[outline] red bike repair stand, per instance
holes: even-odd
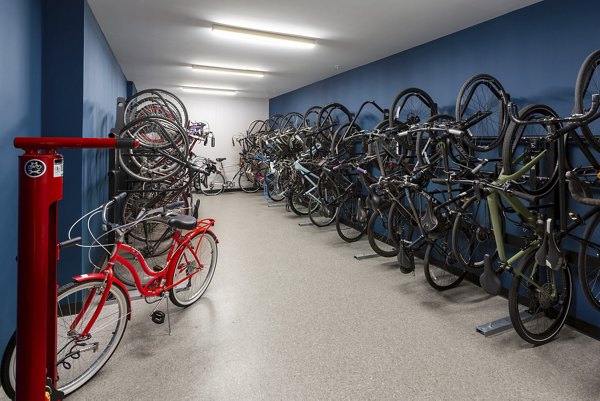
[[[18,240],[17,335],[16,372],[16,401],[37,401],[57,399],[53,391],[56,386],[57,318],[57,262],[58,258],[57,225],[57,205],[63,194],[63,156],[55,151],[60,148],[132,148],[137,146],[137,141],[130,139],[100,138],[37,138],[23,137],[14,139],[14,146],[25,151],[19,158],[19,193]],[[47,385],[48,377],[51,384]]]

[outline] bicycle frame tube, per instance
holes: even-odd
[[[500,262],[508,266],[512,266],[515,262],[536,248],[541,244],[541,239],[537,239],[530,244],[525,248],[520,250],[514,255],[507,259],[506,254],[504,240],[504,233],[501,221],[499,206],[499,198],[501,195],[520,216],[524,217],[531,226],[535,227],[537,218],[520,200],[506,192],[495,189],[490,189],[490,193],[486,199],[488,203],[490,215]],[[546,151],[544,150],[516,172],[509,175],[502,174],[494,181],[493,185],[501,185],[509,181],[520,178],[544,157]]]

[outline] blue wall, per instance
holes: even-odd
[[[284,114],[290,111],[303,112],[313,105],[324,105],[334,101],[341,102],[354,112],[364,100],[374,99],[384,107],[389,107],[396,94],[407,87],[419,87],[428,92],[439,105],[440,111],[454,113],[455,99],[462,84],[470,77],[479,73],[486,72],[498,78],[505,88],[520,105],[536,102],[548,103],[561,113],[569,112],[572,106],[575,80],[579,66],[586,56],[600,46],[593,31],[600,8],[600,3],[593,0],[547,0],[403,52],[352,70],[274,98],[270,100],[270,114]]]
[[[16,319],[16,264],[15,259],[17,251],[16,233],[17,221],[17,156],[20,152],[13,147],[13,139],[17,136],[39,136],[41,132],[41,10],[40,0],[0,0],[0,95],[4,99],[0,108],[0,160],[4,161],[0,173],[0,181],[3,185],[3,189],[0,193],[0,224],[5,234],[0,242],[0,293],[2,297],[0,303],[0,352],[5,345],[13,331]]]
[[[438,104],[440,112],[453,114],[457,94],[463,83],[474,74],[487,73],[499,79],[515,103],[521,106],[532,103],[544,103],[554,108],[560,115],[568,114],[573,107],[574,89],[579,67],[588,54],[600,47],[594,30],[600,10],[600,3],[596,0],[547,0],[414,48],[293,91],[270,100],[270,115],[286,113],[292,111],[303,112],[313,105],[324,105],[336,100],[355,112],[363,101],[372,99],[384,107],[389,107],[396,94],[407,87],[418,87],[427,91]],[[574,275],[576,291],[572,315],[600,328],[600,315],[585,300]],[[374,117],[366,115],[359,120],[364,128],[371,128],[380,115]]]
[[[83,80],[83,108],[82,137],[106,137],[110,131],[115,126],[116,98],[127,97],[128,83],[89,6],[85,3],[84,13]],[[109,192],[107,175],[109,151],[89,149],[83,151],[82,196],[82,207],[80,215],[106,201]],[[82,253],[82,263],[79,272],[88,272],[87,252]],[[84,236],[84,243],[90,243],[90,239]],[[99,226],[94,233],[98,234]],[[94,256],[98,256],[101,252],[97,252]]]
[[[14,136],[31,136],[104,137],[114,124],[116,97],[126,95],[126,79],[85,0],[42,1],[38,0],[0,0],[0,92],[6,101],[0,109],[1,131],[0,158],[6,162],[0,172],[5,190],[0,193],[0,224],[8,228],[17,226],[17,152],[12,145]],[[65,163],[64,195],[59,208],[59,238],[64,239],[71,223],[90,207],[107,199],[108,152],[63,151]],[[2,298],[0,305],[0,353],[15,327],[16,309],[16,238],[7,235],[0,245],[0,291]],[[61,252],[59,267],[59,282],[63,283],[88,266],[81,263],[88,258],[74,247]]]

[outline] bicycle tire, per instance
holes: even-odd
[[[309,128],[316,127],[317,125],[317,121],[319,113],[322,108],[321,106],[311,106],[311,107],[307,109],[303,116],[303,127],[305,128]]]
[[[298,191],[294,191],[292,195],[290,196],[289,200],[289,204],[290,208],[296,215],[301,216],[309,216],[309,207],[318,207],[318,205],[315,206],[311,205],[309,206],[310,197],[304,194],[304,187]]]
[[[203,194],[207,196],[215,196],[220,194],[224,191],[226,183],[225,179],[222,173],[218,172],[215,172],[208,176],[206,183],[206,187],[203,182],[200,189]]]
[[[490,257],[491,262],[498,257],[495,240],[495,234],[492,227],[489,206],[486,200],[474,197],[467,200],[463,205],[458,208],[453,222],[451,243],[454,257],[464,270],[477,274],[483,270],[484,257],[487,253]]]
[[[551,159],[558,157],[558,150],[559,140],[565,140],[564,136],[549,143],[544,139],[548,133],[545,125],[537,124],[519,125],[511,121],[503,142],[502,153],[503,171],[506,176],[513,173],[520,169],[537,155],[544,150],[548,152],[548,156],[544,156],[540,161],[531,168],[531,173],[522,177],[515,183],[519,190],[535,196],[543,196],[549,194],[555,186],[558,180],[558,164]],[[519,114],[519,119],[525,121],[549,117],[558,117],[557,113],[550,107],[543,105],[536,104],[524,107]],[[555,128],[561,128],[558,124]]]
[[[398,93],[392,102],[389,114],[389,128],[401,130],[407,128],[412,125],[419,124],[426,121],[432,116],[437,114],[437,105],[428,93],[421,89],[417,88],[407,88]],[[400,141],[407,150],[415,150],[415,139],[409,136],[400,139]]]
[[[341,238],[347,242],[354,242],[359,240],[366,232],[369,218],[367,209],[364,200],[359,196],[351,196],[342,201],[339,207],[336,218],[336,230]]]
[[[216,267],[218,255],[217,240],[209,233],[198,232],[190,238],[178,260],[169,273],[168,282],[175,284],[179,281],[184,280],[170,290],[169,295],[170,300],[177,306],[181,307],[185,307],[189,306],[198,300],[206,291],[214,275]],[[187,279],[184,278],[195,272],[195,274]]]
[[[264,163],[260,162],[258,163],[254,163],[246,168],[244,172],[242,172],[238,178],[238,184],[242,191],[246,193],[255,193],[259,191],[264,185],[265,177],[268,173],[269,169]],[[241,178],[245,178],[251,185],[242,185],[243,179]]]
[[[334,136],[339,127],[344,124],[352,121],[352,115],[348,109],[343,105],[339,103],[331,103],[321,108],[317,117],[317,132],[319,137],[324,144],[329,147]]]
[[[509,291],[509,309],[511,321],[515,330],[521,338],[534,345],[542,345],[552,340],[559,332],[564,325],[571,305],[572,289],[572,280],[570,270],[566,268],[555,271],[548,267],[537,265],[535,258],[535,252],[531,252],[521,259]],[[536,288],[525,286],[526,282],[521,276],[532,275],[534,266],[536,273]],[[554,297],[548,293],[548,286],[555,282],[558,295]],[[520,300],[524,300],[525,305],[521,305]],[[550,292],[555,291],[551,288]]]
[[[591,94],[600,94],[600,70],[597,71],[597,68],[600,63],[600,50],[596,50],[586,57],[579,70],[576,82],[575,93],[575,99],[574,112],[582,114],[591,108]],[[600,144],[597,137],[600,132],[600,121],[597,114],[595,118],[588,123],[581,126],[582,132],[595,151],[600,152]]]
[[[145,89],[128,98],[125,102],[124,107],[124,123],[127,124],[142,117],[150,115],[164,117],[177,122],[183,127],[188,127],[188,115],[187,110],[181,100],[171,92],[161,89]]]
[[[81,296],[73,296],[78,292],[83,291],[96,293],[98,288],[104,287],[104,280],[95,279],[80,283],[72,282],[60,287],[58,291],[58,302],[57,306],[59,316],[57,344],[57,370],[58,374],[57,389],[69,395],[79,389],[93,377],[109,360],[118,346],[124,334],[130,312],[127,295],[117,284],[111,286],[109,297],[92,327],[89,338],[84,339],[85,343],[80,340],[80,344],[69,345],[74,339],[68,339],[78,332],[75,328],[71,328],[71,323],[65,322],[60,322],[61,318],[67,318],[79,312],[75,308],[80,307],[83,299],[87,299],[84,292]],[[14,397],[16,365],[16,352],[15,347],[16,341],[11,341],[5,351],[2,361],[1,372],[2,386],[6,394],[10,397]],[[102,331],[108,331],[109,336],[104,349],[99,353],[98,348],[101,339],[93,328],[98,327]],[[76,367],[80,367],[89,360],[88,355],[95,356],[81,374],[72,375]],[[101,324],[103,320],[108,318],[116,324],[113,330],[106,324]],[[84,328],[88,321],[84,313],[84,317],[76,326]],[[88,345],[91,338],[95,341],[92,348]],[[66,333],[62,333],[61,329],[65,329]],[[70,360],[66,359],[71,353]]]
[[[451,232],[447,231],[441,236],[440,236],[429,243],[425,251],[424,260],[424,273],[427,281],[431,287],[439,291],[442,291],[454,288],[460,284],[466,276],[467,272],[461,268],[452,254],[451,237]]]
[[[272,201],[277,202],[282,201],[285,197],[285,190],[281,187],[280,183],[280,179],[279,173],[268,173],[265,177],[265,184],[268,196]]]
[[[336,204],[336,202],[339,196],[339,191],[328,179],[322,180],[320,178],[317,188],[318,196],[319,200],[318,201],[312,197],[310,197],[308,209],[308,216],[310,220],[315,226],[320,227],[330,226],[336,219],[339,209]]]
[[[485,118],[468,128],[468,135],[464,135],[464,141],[473,151],[486,152],[497,147],[501,142],[508,125],[509,119],[507,111],[508,96],[499,81],[490,75],[486,74],[480,74],[472,77],[464,83],[459,92],[455,107],[455,116],[458,121],[464,121],[475,116],[480,112],[489,113]]]
[[[401,242],[411,242],[416,231],[415,228],[417,225],[413,218],[413,216],[400,207],[396,202],[393,202],[390,209],[390,213],[388,219],[388,229],[392,231],[392,233],[389,238],[394,241],[394,246],[398,247]]]
[[[597,229],[600,227],[600,214],[597,213],[593,218],[586,228],[583,235],[583,241],[580,242],[578,257],[578,270],[579,280],[584,294],[588,301],[596,310],[600,311],[600,246],[593,240],[599,238]]]
[[[161,207],[174,202],[183,202],[182,206],[171,210],[179,214],[191,214],[191,195],[186,187],[179,190],[170,190],[161,186],[157,187],[148,183],[140,183],[140,185],[136,185],[128,194],[124,202],[121,213],[121,222],[126,223],[133,222],[143,208],[147,210],[154,208]],[[149,190],[145,185],[149,185]],[[152,188],[156,188],[155,192]]]
[[[395,232],[388,227],[391,207],[391,203],[387,203],[372,212],[367,225],[367,233],[369,244],[374,252],[383,257],[395,257],[398,253],[398,240],[391,237]]]
[[[140,145],[137,149],[117,149],[117,159],[122,170],[131,177],[140,181],[151,182],[159,182],[175,176],[187,162],[189,154],[189,143],[186,131],[176,122],[162,117],[150,116],[133,121],[121,129],[118,137],[136,139]]]

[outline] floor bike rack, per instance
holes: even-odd
[[[17,263],[18,273],[17,296],[17,340],[16,367],[16,401],[56,400],[63,397],[55,388],[57,378],[56,367],[57,327],[57,262],[59,258],[59,250],[57,232],[58,210],[57,206],[63,195],[63,156],[57,153],[57,149],[72,148],[132,148],[138,145],[137,141],[132,139],[96,138],[68,138],[20,137],[14,139],[14,146],[25,151],[19,157],[19,176],[18,249]]]

